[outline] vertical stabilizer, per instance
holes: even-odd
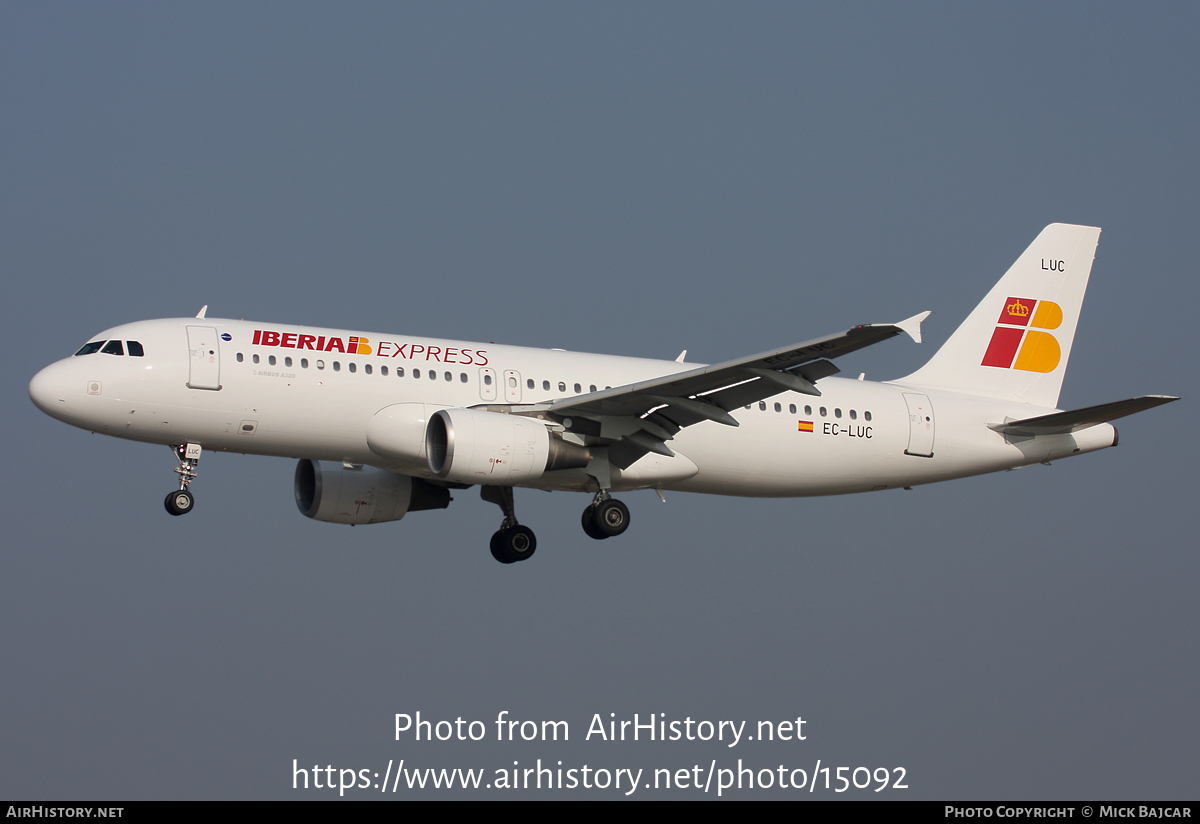
[[[924,367],[897,382],[1023,402],[1056,408],[1100,232],[1100,228],[1054,223],[1043,230],[957,330]]]

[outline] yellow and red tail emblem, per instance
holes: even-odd
[[[1012,368],[1027,371],[1046,373],[1053,371],[1061,361],[1061,350],[1057,340],[1049,331],[1059,327],[1063,319],[1061,306],[1051,301],[1009,297],[1005,303],[981,365],[1007,369]]]

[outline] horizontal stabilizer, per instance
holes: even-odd
[[[1006,435],[1024,435],[1029,436],[1071,433],[1104,423],[1179,399],[1173,396],[1150,395],[1068,411],[999,424],[988,424],[989,428]]]

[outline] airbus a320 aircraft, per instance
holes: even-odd
[[[1109,421],[1177,399],[1169,396],[1146,396],[1063,412],[1056,406],[1100,232],[1098,228],[1056,224],[1046,227],[931,360],[909,376],[884,383],[837,378],[836,358],[903,333],[919,342],[923,313],[897,323],[857,326],[842,333],[712,365],[629,358],[385,334],[205,318],[154,320],[126,324],[102,332],[73,355],[40,371],[28,386],[33,403],[52,417],[93,432],[170,446],[178,462],[179,488],[165,499],[167,512],[179,516],[193,510],[192,484],[203,449],[299,458],[294,484],[297,506],[306,517],[347,525],[400,520],[407,512],[447,507],[451,490],[480,485],[483,499],[501,506],[504,523],[491,539],[491,554],[503,564],[529,558],[537,548],[534,533],[516,520],[513,487],[592,493],[581,526],[595,540],[621,535],[629,525],[629,509],[611,493],[645,488],[741,496],[792,497],[875,491],[935,482],[1046,462],[1117,445],[1117,432]]]

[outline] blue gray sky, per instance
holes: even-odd
[[[910,798],[1196,798],[1197,737],[1196,482],[1196,247],[1200,78],[1196,4],[605,4],[7,3],[0,11],[0,248],[9,357],[0,360],[5,437],[0,572],[0,797],[75,799],[329,797],[292,791],[292,762],[382,771],[390,758],[414,767],[498,768],[561,760],[564,767],[814,766],[905,767]],[[1156,392],[1186,399],[1120,422],[1121,447],[1050,466],[866,497],[765,500],[625,494],[635,520],[622,539],[594,543],[578,527],[584,496],[518,490],[518,514],[540,537],[536,559],[504,568],[485,549],[499,511],[466,491],[448,509],[354,530],[306,520],[294,508],[291,460],[222,455],[202,461],[195,513],[178,520],[162,511],[175,463],[167,449],[90,435],[41,415],[25,394],[30,376],[111,325],[144,318],[212,315],[621,354],[714,361],[931,309],[923,346],[895,340],[847,358],[842,369],[878,380],[904,375],[928,358],[1046,223],[1094,224],[1104,229],[1061,401],[1068,408]],[[594,713],[719,720],[806,719],[806,742],[608,744],[582,740]],[[419,711],[427,718],[568,720],[569,743],[394,742],[392,716]],[[610,789],[533,796],[620,797]],[[638,791],[641,797],[695,797],[696,791]]]

